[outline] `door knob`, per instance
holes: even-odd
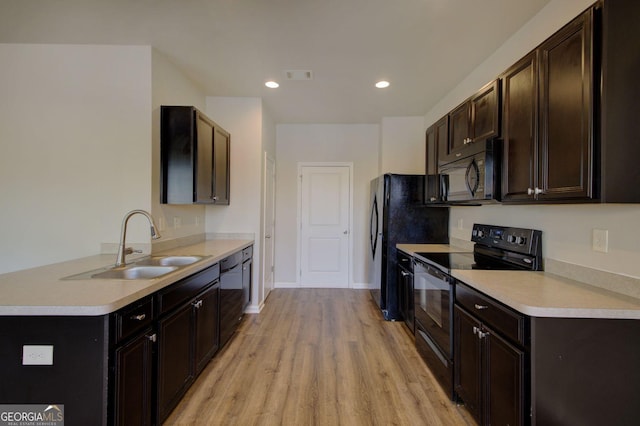
[[[342,233],[346,235],[348,234],[348,230],[346,230]]]

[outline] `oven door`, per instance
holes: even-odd
[[[414,291],[415,319],[422,327],[426,333],[448,359],[451,359],[452,352],[451,319],[452,298],[451,283],[451,278],[437,269],[420,261],[416,261],[414,267]]]

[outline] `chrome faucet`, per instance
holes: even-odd
[[[124,218],[122,223],[119,247],[118,251],[117,258],[115,265],[117,267],[121,267],[126,265],[125,255],[134,253],[134,250],[131,248],[125,248],[125,241],[126,237],[127,223],[130,217],[136,214],[141,214],[147,217],[149,221],[150,225],[151,239],[157,239],[161,237],[161,236],[157,230],[152,217],[149,213],[143,210],[133,210],[127,213]]]

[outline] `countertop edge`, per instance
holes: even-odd
[[[175,283],[180,280],[207,268],[229,255],[255,244],[254,240],[245,239],[231,240],[224,240],[206,240],[200,243],[168,249],[152,255],[174,255],[199,254],[207,257],[193,264],[184,267],[162,277],[146,280],[134,280],[139,284],[138,288],[113,299],[110,303],[66,305],[56,304],[47,305],[43,304],[30,305],[24,304],[0,305],[0,316],[101,316],[110,314],[132,303]],[[7,274],[16,276],[38,269],[45,273],[48,269],[60,264],[55,264]],[[132,282],[124,280],[99,280],[106,285],[113,285],[130,286]],[[63,281],[58,278],[44,279],[48,284]],[[211,248],[216,246],[217,241],[224,247],[222,250]],[[72,265],[74,261],[64,262],[63,263]],[[78,263],[83,259],[77,259]],[[85,281],[79,281],[80,284]]]
[[[513,309],[521,313],[532,317],[549,318],[585,318],[608,319],[628,319],[635,320],[640,319],[640,300],[631,296],[551,273],[542,271],[496,271],[452,270],[451,274],[453,278]],[[514,292],[510,294],[503,285],[494,284],[496,273],[503,277],[514,272],[518,274],[526,274],[527,279],[519,280],[523,282],[519,288],[513,287]],[[421,251],[436,251],[440,245],[416,245],[400,244],[396,247],[409,255],[416,256],[416,248]],[[560,292],[567,302],[557,301],[552,298],[553,302],[548,304],[531,301],[532,295],[538,293],[544,296],[541,300],[548,297],[548,293]],[[578,304],[569,299],[568,294],[574,295],[576,299],[589,299],[588,306],[571,306]],[[456,251],[457,247],[450,247],[446,252]]]

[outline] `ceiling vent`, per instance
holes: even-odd
[[[312,80],[313,76],[312,71],[310,70],[285,70],[285,73],[287,80]]]

